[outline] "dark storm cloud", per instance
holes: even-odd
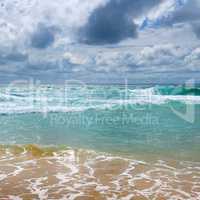
[[[28,55],[26,54],[21,53],[17,52],[10,52],[12,53],[4,54],[0,55],[0,64],[4,64],[12,62],[14,63],[15,62],[17,63],[26,61],[28,59]]]
[[[192,24],[193,30],[197,37],[200,39],[200,21]]]
[[[200,20],[200,13],[199,8],[200,10],[200,4],[199,0],[188,0],[184,5],[173,14],[172,19],[171,17],[172,22],[190,22],[196,20]]]
[[[27,54],[17,53],[12,53],[5,56],[6,61],[7,60],[15,62],[23,62],[27,60],[28,59],[28,55]]]
[[[197,0],[189,0],[181,9],[174,13],[174,17],[173,15],[172,20],[174,22],[187,22],[191,24],[193,30],[197,37],[198,38],[200,39],[200,2]]]
[[[88,22],[85,27],[81,28],[80,35],[80,41],[85,43],[92,44],[109,44],[116,43],[122,40],[127,38],[132,37],[132,38],[137,37],[137,26],[133,23],[133,18],[142,14],[147,10],[157,4],[161,2],[161,0],[147,0],[149,1],[143,0],[110,0],[105,6],[101,6],[94,10],[89,18]]]
[[[42,49],[44,49],[51,45],[54,41],[55,39],[55,35],[54,35],[55,33],[53,28],[52,27],[48,27],[43,24],[39,24],[37,27],[36,31],[31,35],[31,46],[35,48]]]
[[[189,23],[192,27],[192,29],[198,38],[200,38],[200,1],[198,0],[188,0],[182,7],[174,12],[171,17],[168,18],[163,20],[162,23],[163,24],[169,26],[167,25],[172,25],[178,23]]]

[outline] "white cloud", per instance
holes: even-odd
[[[66,52],[63,56],[64,60],[67,60],[70,64],[77,65],[84,65],[89,64],[90,61],[88,56],[86,55],[84,55],[79,53]]]
[[[170,14],[171,13],[175,11],[176,9],[176,0],[167,0],[169,1],[164,1],[160,4],[156,6],[152,9],[145,15],[140,16],[140,17],[135,20],[136,23],[141,26],[143,24],[144,20],[148,20],[147,19],[153,23],[160,18],[169,16]]]
[[[157,7],[150,11],[148,15],[146,16],[151,20],[157,20],[157,19],[162,17],[164,16],[168,16],[169,14],[170,13],[175,11],[176,7],[176,0],[167,0],[169,1],[165,1],[161,4],[157,6]]]
[[[158,72],[170,72],[175,71],[173,72],[186,71],[192,71],[194,66],[198,65],[200,62],[200,49],[198,48],[191,52],[191,49],[184,47],[184,48],[171,44],[166,44],[162,45],[157,45],[145,47],[141,48],[136,51],[132,51],[132,49],[116,49],[110,52],[105,50],[101,52],[96,55],[94,61],[96,71],[114,72],[133,72],[142,71],[151,73]],[[197,66],[195,69],[198,70]]]
[[[151,47],[145,47],[140,53],[138,59],[138,64],[141,65],[149,66],[150,65],[166,65],[175,64],[179,59],[185,55],[185,52],[179,47],[177,47],[171,44],[166,44],[168,45],[158,45]]]
[[[189,55],[185,57],[184,62],[185,60],[186,67],[187,67],[191,70],[197,71],[195,70],[200,70],[200,48],[197,48],[193,50]]]
[[[0,40],[0,45],[11,41],[13,45],[14,42],[25,41],[31,32],[32,33],[37,27],[38,23],[43,23],[48,26],[58,26],[65,34],[69,38],[73,36],[72,32],[85,23],[91,11],[101,4],[106,2],[106,0],[96,0],[91,2],[90,0],[69,0],[65,1],[61,0],[54,1],[42,0],[44,1],[34,0],[5,0],[1,3],[0,16],[1,16],[0,23],[0,33],[1,31]]]

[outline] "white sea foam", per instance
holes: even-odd
[[[7,178],[7,175],[5,174],[0,174],[0,181],[5,180],[3,179]]]
[[[42,178],[32,179],[31,178],[30,183],[27,189],[29,189],[31,193],[31,194],[35,194],[39,196],[37,197],[41,200],[45,200],[48,199],[48,189],[47,189],[43,187],[42,186],[42,182],[47,180],[47,177],[40,177]]]
[[[200,96],[182,95],[164,95],[157,93],[155,88],[139,89],[119,89],[117,86],[114,90],[96,87],[93,86],[92,89],[84,90],[78,88],[71,90],[66,94],[60,89],[56,88],[42,87],[39,89],[43,92],[38,92],[34,90],[30,91],[23,89],[18,88],[17,93],[8,93],[1,91],[0,94],[0,114],[25,113],[31,113],[38,112],[36,113],[59,112],[82,112],[91,109],[97,110],[104,109],[115,109],[121,106],[132,105],[140,105],[153,104],[158,105],[176,101],[186,104],[200,104]]]
[[[185,200],[189,199],[196,200],[200,198],[200,194],[199,190],[200,186],[198,181],[200,177],[199,164],[198,162],[193,163],[181,162],[177,162],[178,167],[171,165],[169,161],[160,160],[152,162],[146,162],[99,153],[83,150],[79,150],[67,149],[69,150],[60,151],[51,157],[44,157],[33,160],[25,160],[24,154],[17,157],[17,162],[12,162],[11,168],[8,167],[4,168],[5,161],[0,161],[0,170],[12,170],[8,173],[20,178],[21,184],[16,185],[16,187],[25,187],[30,193],[38,196],[38,199],[52,199],[52,195],[58,194],[60,199],[67,199],[86,198],[93,194],[100,194],[103,199],[121,199],[128,200],[139,196],[150,200],[152,197],[156,199],[157,195],[160,195],[164,198],[172,200],[176,199]],[[8,183],[14,176],[5,175],[2,183]],[[12,198],[17,200],[22,197],[19,195],[13,195]],[[27,177],[22,174],[28,170],[35,173],[28,173]],[[184,185],[189,184],[191,188],[186,189]],[[52,172],[43,174],[42,172],[44,169],[44,173],[49,170]],[[41,171],[41,175],[37,174],[37,170]],[[6,187],[6,185],[1,185],[0,187]],[[47,166],[43,164],[47,162]],[[19,165],[19,169],[15,167]],[[91,190],[91,194],[87,193]],[[25,181],[23,186],[22,181]]]
[[[17,196],[9,195],[9,199],[12,200],[23,200],[23,199]]]

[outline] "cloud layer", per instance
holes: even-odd
[[[137,37],[137,27],[134,22],[134,18],[139,16],[147,10],[160,3],[160,0],[147,0],[149,1],[139,0],[135,1],[131,0],[120,0],[118,1],[114,0],[110,0],[108,3],[95,9],[90,16],[86,25],[82,28],[81,35],[81,41],[85,42],[89,44],[103,44],[116,43],[124,39],[129,38],[133,38]]]
[[[51,81],[62,80],[71,78],[76,79],[90,80],[91,76],[97,83],[101,79],[106,79],[111,82],[127,77],[134,80],[139,78],[143,83],[149,79],[166,79],[162,77],[172,77],[172,83],[181,74],[182,79],[191,78],[196,74],[200,73],[200,0],[194,0],[95,0],[70,0],[66,1],[62,0],[53,1],[23,0],[2,0],[0,7],[0,75],[1,81],[7,81],[32,77],[38,79]]]

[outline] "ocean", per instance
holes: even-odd
[[[200,198],[200,87],[195,87],[168,85],[169,86],[108,85],[64,84],[66,85],[34,85],[0,86],[0,195],[0,199],[108,199],[192,199],[196,200]]]

